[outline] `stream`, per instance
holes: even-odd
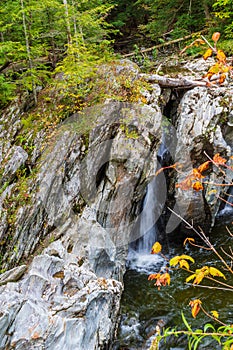
[[[201,311],[195,320],[192,318],[190,308],[188,305],[191,299],[201,299],[204,307],[207,311],[218,310],[221,321],[232,324],[233,320],[232,297],[232,292],[210,289],[205,289],[188,285],[184,283],[188,273],[178,269],[171,274],[171,286],[162,287],[159,292],[152,281],[148,281],[148,274],[158,272],[164,263],[163,259],[156,255],[148,254],[148,261],[144,253],[141,257],[137,259],[138,266],[132,264],[128,269],[124,279],[125,287],[122,302],[122,316],[118,342],[119,342],[119,349],[139,349],[149,349],[156,325],[168,327],[178,326],[183,329],[186,327],[182,325],[181,311],[183,311],[187,319],[193,328],[197,328],[210,321]],[[187,254],[192,256],[195,261],[195,266],[211,265],[219,267],[216,257],[211,252],[189,247],[184,248],[180,246],[171,249],[168,258],[176,255]],[[226,248],[232,245],[232,238],[222,241],[224,237],[229,237],[224,226],[216,226],[211,235],[212,242],[215,242],[215,246],[219,248],[221,246]],[[178,340],[173,340],[161,349],[177,350],[186,349],[181,338],[181,346]],[[216,345],[207,344],[203,349],[217,349]],[[227,276],[227,274],[221,266],[220,270]]]
[[[158,229],[156,221],[161,210],[160,202],[154,200],[157,196],[158,185],[154,179],[148,186],[147,193],[144,202],[144,208],[140,226],[142,237],[130,247],[128,256],[127,269],[124,279],[125,288],[121,305],[121,322],[115,349],[120,350],[145,350],[150,348],[151,342],[154,337],[156,326],[168,328],[177,326],[181,329],[185,330],[181,315],[183,313],[193,329],[199,328],[206,323],[212,322],[203,312],[199,313],[196,319],[192,318],[189,303],[191,299],[201,299],[203,307],[209,312],[213,310],[218,310],[220,320],[228,324],[233,324],[232,292],[220,290],[203,288],[186,284],[185,279],[190,275],[185,271],[178,269],[171,271],[171,285],[164,287],[159,290],[154,285],[155,281],[148,281],[148,274],[160,272],[166,265],[165,259],[159,255],[150,254],[151,248],[157,239]],[[206,265],[218,268],[226,275],[228,283],[232,285],[232,279],[212,251],[205,250],[181,244],[170,244],[166,257],[170,259],[175,256],[184,254],[192,256],[196,262],[189,267],[194,270]],[[227,251],[232,245],[233,238],[228,234],[225,225],[232,229],[233,207],[227,204],[221,209],[216,221],[216,225],[209,235],[211,241],[218,250],[222,247]],[[187,340],[183,338],[168,339],[167,343],[160,346],[160,350],[187,350]],[[213,341],[208,340],[199,349],[219,349]],[[212,285],[205,281],[205,285]]]

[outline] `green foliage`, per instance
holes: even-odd
[[[33,93],[36,103],[37,86],[43,86],[48,82],[50,77],[49,70],[54,69],[63,57],[63,59],[56,72],[60,72],[64,67],[64,73],[70,84],[76,81],[76,85],[83,83],[85,79],[91,77],[94,70],[94,65],[98,64],[107,59],[109,55],[109,34],[112,30],[110,24],[106,22],[106,18],[113,5],[103,0],[82,1],[68,0],[66,7],[63,0],[17,0],[9,1],[3,0],[0,10],[1,37],[0,62],[0,68],[7,62],[15,62],[9,69],[3,72],[4,76],[0,80],[0,89],[4,91],[0,103],[3,104],[7,102],[12,95],[13,91],[8,85],[8,81],[13,81],[19,88]]]
[[[233,28],[233,5],[232,0],[216,0],[213,6],[215,13],[215,14],[219,19],[220,28],[225,32],[226,36],[227,37],[232,38]]]
[[[159,345],[163,339],[165,342],[169,337],[173,336],[177,337],[186,336],[187,340],[188,350],[197,350],[199,345],[207,340],[212,340],[211,345],[211,349],[220,345],[223,350],[232,350],[233,338],[232,334],[233,332],[233,326],[222,326],[215,328],[212,324],[208,323],[204,325],[203,329],[199,329],[193,330],[185,317],[184,313],[181,313],[183,323],[188,330],[177,330],[177,328],[167,328],[163,330],[162,335],[159,329],[157,330],[157,334],[152,343],[150,350],[159,350]]]
[[[4,106],[13,98],[16,87],[15,83],[10,81],[7,81],[5,77],[2,75],[0,75],[0,107],[2,107]]]

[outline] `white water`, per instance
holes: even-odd
[[[153,245],[157,239],[157,228],[156,223],[160,216],[162,212],[165,203],[167,190],[166,187],[166,181],[164,175],[160,176],[161,177],[156,177],[148,184],[147,188],[147,192],[144,201],[143,206],[143,210],[141,214],[140,221],[140,238],[137,245],[136,249],[130,248],[128,256],[128,267],[131,269],[136,270],[140,272],[150,273],[154,271],[156,266],[164,260],[158,255],[151,254],[151,250]],[[158,155],[162,163],[164,158],[167,156],[167,151],[166,147],[162,144],[158,153]]]
[[[229,219],[230,221],[232,220],[233,208],[233,187],[230,187],[227,200],[228,203],[225,204],[224,208],[220,210],[217,216],[217,218],[228,217],[229,215]]]

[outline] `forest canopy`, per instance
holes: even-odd
[[[33,92],[35,99],[37,86],[44,86],[49,80],[52,72],[60,65],[60,71],[65,71],[69,66],[69,74],[76,69],[83,70],[82,79],[89,74],[87,66],[91,67],[111,57],[112,49],[118,52],[126,52],[136,44],[145,47],[171,40],[205,29],[211,34],[216,30],[221,32],[226,41],[231,42],[227,47],[232,47],[233,19],[233,5],[231,0],[172,0],[168,1],[162,0],[80,0],[2,0],[0,7],[0,36],[1,40],[0,53],[0,105],[3,106],[14,96],[15,90],[24,90]],[[68,56],[72,58],[67,60]]]

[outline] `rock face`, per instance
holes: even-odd
[[[70,116],[48,135],[43,129],[28,133],[28,139],[34,138],[31,148],[24,148],[25,138],[20,137],[23,115],[23,108],[11,106],[2,114],[0,134],[1,178],[0,203],[0,245],[2,274],[0,278],[0,349],[81,349],[109,349],[117,327],[123,277],[129,243],[140,237],[140,218],[147,185],[153,178],[158,158],[165,166],[175,162],[184,163],[183,174],[178,176],[178,182],[190,170],[206,160],[204,150],[211,158],[215,152],[230,156],[232,144],[232,87],[212,88],[195,88],[184,93],[182,98],[174,100],[174,92],[170,90],[162,91],[156,83],[148,90],[144,89],[136,102],[122,102],[109,100],[105,103],[84,109],[81,113]],[[175,189],[176,177],[170,178],[163,182],[168,188],[161,188],[161,193],[165,193],[164,203],[169,201],[186,219],[195,219],[199,223],[213,220],[218,208],[216,200],[209,195],[211,184],[204,193]],[[113,71],[107,69],[110,85],[119,90],[117,75],[130,73],[128,77],[130,84],[137,84],[138,66],[125,60]],[[181,223],[176,216],[171,216],[166,225],[166,233],[171,232]],[[220,175],[212,172],[210,179]]]
[[[183,174],[177,174],[177,181],[180,182],[184,179],[185,175],[195,167],[208,160],[208,156],[212,158],[215,154],[219,153],[229,158],[232,152],[232,147],[224,140],[226,126],[233,107],[232,95],[233,87],[227,87],[209,89],[201,87],[197,87],[185,93],[178,107],[175,125],[177,140],[177,144],[175,152],[175,160],[183,165]],[[214,197],[207,194],[217,187],[210,184],[206,188],[205,192],[196,192],[191,189],[187,191],[177,189],[176,194],[176,198],[177,208],[181,215],[190,222],[191,220],[195,224],[200,225],[207,231],[213,222],[218,209],[219,204],[217,200],[216,192]],[[216,168],[210,175],[208,180],[211,184],[217,177],[219,183],[224,183],[224,178]]]
[[[160,140],[161,111],[146,105],[116,102],[112,101],[103,105],[86,109],[84,119],[82,114],[74,115],[56,130],[52,141],[41,157],[36,175],[28,181],[27,193],[31,200],[18,206],[12,231],[8,224],[2,232],[3,246],[11,247],[4,254],[2,266],[8,268],[28,259],[42,239],[48,247],[34,257],[25,273],[25,265],[4,273],[0,281],[1,287],[1,337],[0,349],[87,349],[105,349],[109,348],[117,326],[125,262],[131,231],[136,226],[148,180],[153,173],[155,159]],[[2,192],[2,211],[6,219],[9,214],[4,204],[4,198],[8,199],[7,193],[15,187],[14,181]],[[82,119],[88,120],[88,132],[82,133]]]
[[[68,253],[60,241],[55,241],[40,255],[35,257],[26,275],[19,283],[9,283],[1,288],[1,313],[0,348],[31,349],[87,349],[107,348],[109,340],[113,337],[120,303],[120,297],[122,288],[121,283],[112,279],[99,278],[91,271],[85,261],[80,262],[75,253]]]

